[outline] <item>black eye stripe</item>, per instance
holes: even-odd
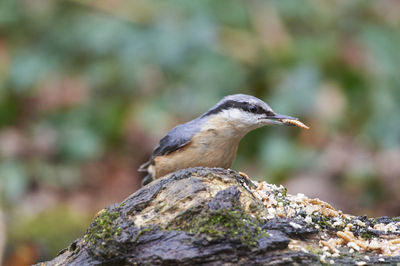
[[[274,116],[275,114],[275,113],[269,110],[266,110],[259,106],[248,104],[247,103],[248,107],[246,108],[244,108],[244,110],[252,113],[259,114],[267,114],[267,116]]]
[[[275,113],[271,111],[268,111],[266,112],[267,116],[275,116]]]
[[[248,108],[250,112],[256,113],[260,111],[260,108],[255,106],[251,106]]]
[[[267,114],[267,116],[272,116],[276,115],[272,111],[263,109],[261,106],[254,105],[247,102],[241,102],[230,100],[229,100],[218,106],[217,107],[210,110],[202,116],[207,116],[221,112],[223,110],[232,109],[230,108],[235,108],[239,109],[256,114]]]
[[[252,105],[250,105],[245,109],[248,109],[244,111],[248,111],[256,114],[266,113],[265,112],[261,107]]]

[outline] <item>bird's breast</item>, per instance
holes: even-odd
[[[194,135],[189,143],[180,149],[167,155],[154,158],[155,163],[154,167],[156,172],[155,176],[159,177],[179,169],[199,166],[210,167],[216,167],[229,168],[232,164],[235,158],[239,142],[242,137],[232,130],[224,128],[206,127]]]

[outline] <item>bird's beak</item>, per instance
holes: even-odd
[[[299,127],[306,130],[307,130],[311,129],[296,118],[289,116],[285,115],[275,114],[275,115],[268,117],[270,119],[275,122],[274,124],[284,125],[295,126]]]
[[[310,128],[304,124],[297,118],[292,117],[290,116],[277,114],[273,114],[273,115],[270,114],[265,117],[260,118],[262,125],[266,125],[270,124],[281,125],[296,126],[306,130],[309,130]]]
[[[282,122],[281,120],[287,119],[290,120],[298,120],[298,118],[295,118],[290,116],[284,115],[276,114],[273,116],[267,117],[270,119],[274,119]]]
[[[267,116],[266,118],[269,122],[270,124],[283,125],[292,125],[284,121],[289,120],[297,120],[299,119],[290,116],[277,114],[272,115],[274,116]]]

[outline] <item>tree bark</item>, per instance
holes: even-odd
[[[334,209],[327,203],[300,195],[296,196],[287,194],[285,188],[253,181],[231,170],[199,167],[180,170],[145,186],[121,203],[110,206],[98,213],[83,237],[76,240],[53,260],[43,263],[47,265],[231,265],[311,265],[324,263],[347,264],[352,265],[357,264],[400,263],[400,219],[383,217],[374,219],[346,215]]]

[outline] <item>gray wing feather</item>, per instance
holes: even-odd
[[[147,167],[151,164],[153,159],[158,156],[166,155],[177,150],[182,147],[188,144],[191,140],[194,134],[198,132],[201,128],[202,124],[200,119],[196,119],[183,124],[179,125],[174,128],[167,133],[160,141],[156,147],[153,151],[151,159],[147,162],[141,166],[140,165],[139,171],[146,171]]]

